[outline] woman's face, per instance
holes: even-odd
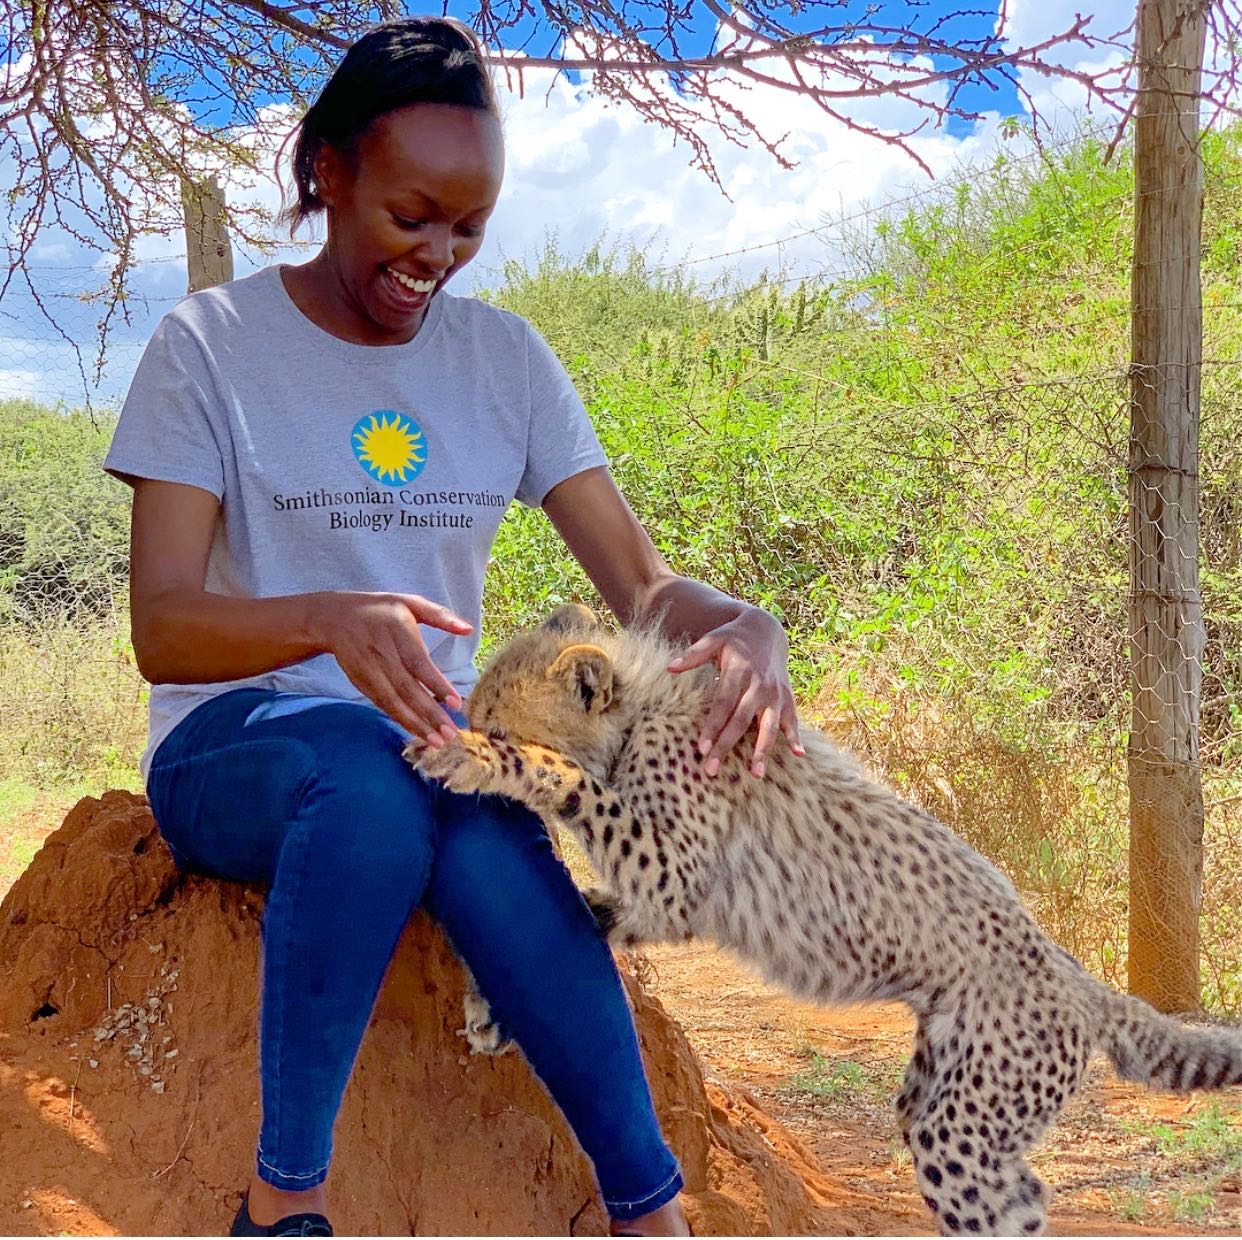
[[[326,269],[331,275],[328,306],[344,335],[366,343],[385,344],[409,341],[421,326],[430,297],[475,256],[482,244],[485,225],[499,195],[504,167],[502,134],[498,120],[487,111],[454,105],[417,104],[380,116],[361,136],[352,161],[334,148],[324,146],[315,161],[316,184],[328,211],[328,241],[324,254]]]

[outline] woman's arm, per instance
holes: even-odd
[[[458,634],[468,633],[472,626],[443,607],[414,595],[327,591],[258,599],[230,597],[209,592],[204,588],[209,553],[220,504],[211,492],[185,484],[139,479],[135,482],[131,521],[131,633],[139,670],[150,683],[204,683],[237,679],[280,668],[321,653],[333,653],[353,685],[393,718],[433,747],[457,730],[435,699],[460,708],[460,697],[431,661],[417,627],[420,622]]]
[[[765,757],[778,730],[783,731],[794,753],[801,754],[794,700],[786,669],[787,643],[781,624],[766,611],[732,598],[706,584],[673,574],[603,466],[577,473],[552,489],[542,503],[545,511],[602,596],[623,624],[650,614],[662,615],[661,630],[673,640],[690,640],[693,644],[669,669],[678,673],[714,660],[719,668],[719,683],[702,724],[698,745],[708,774],[715,775],[723,758],[758,717],[760,730],[751,762],[752,773],[762,777]]]

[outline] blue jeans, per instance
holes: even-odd
[[[592,1159],[606,1207],[615,1219],[632,1219],[669,1201],[683,1184],[678,1164],[660,1135],[632,1021],[612,956],[535,814],[503,798],[454,795],[416,774],[400,755],[410,735],[373,705],[249,688],[225,692],[194,709],[157,748],[147,788],[154,817],[180,869],[270,886],[263,921],[263,983],[259,1033],[262,1109],[257,1175],[282,1190],[309,1188],[326,1179],[336,1115],[386,969],[409,915],[423,903],[469,966],[505,1032],[515,1039]]]

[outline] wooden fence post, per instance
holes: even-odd
[[[231,245],[224,221],[224,195],[215,177],[196,183],[182,181],[182,195],[186,240],[188,277],[188,292],[192,293],[233,279],[233,267]]]
[[[1191,1010],[1200,1006],[1199,925],[1203,862],[1203,811],[1198,739],[1204,629],[1199,585],[1198,454],[1202,344],[1200,257],[1202,202],[1199,101],[1205,30],[1203,0],[1139,0],[1136,41],[1139,74],[1135,135],[1135,227],[1132,291],[1131,431],[1129,443],[1131,730],[1127,761],[1130,800],[1129,987],[1164,1012]]]

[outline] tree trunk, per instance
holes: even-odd
[[[187,251],[188,293],[229,281],[233,278],[233,267],[231,245],[224,221],[224,197],[217,181],[212,178],[196,184],[182,182],[182,195]]]
[[[1202,0],[1139,0],[1137,34],[1139,78],[1135,144],[1136,205],[1132,297],[1131,430],[1129,453],[1132,726],[1128,754],[1130,809],[1129,983],[1131,991],[1167,1012],[1199,1007],[1199,920],[1202,879],[1203,806],[1199,766],[1198,732],[1204,635],[1198,569],[1198,442],[1202,340],[1200,249],[1202,186],[1198,109],[1204,33]]]

